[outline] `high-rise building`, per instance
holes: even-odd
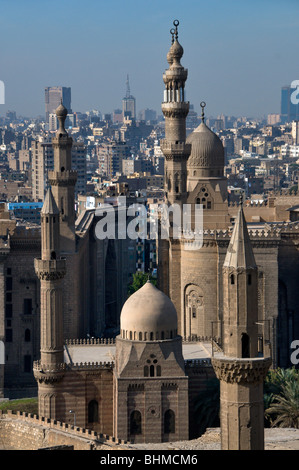
[[[45,87],[45,106],[46,120],[48,123],[50,114],[55,114],[55,110],[59,105],[62,102],[67,109],[69,114],[73,113],[72,112],[71,107],[71,88],[69,87],[53,86],[55,87]]]
[[[43,201],[48,187],[48,172],[54,169],[54,152],[51,139],[40,138],[32,143],[32,194],[33,200],[38,201],[38,200]],[[86,191],[86,148],[83,142],[74,142],[71,151],[73,168],[77,171],[76,193],[80,193],[84,194]]]
[[[118,141],[112,141],[108,143],[103,143],[99,146],[98,151],[98,157],[99,159],[101,172],[105,174],[109,177],[114,177],[118,173],[122,173],[122,161],[127,160],[130,156],[130,149],[126,142]]]
[[[296,95],[296,87],[294,88],[290,86],[284,86],[281,90],[281,120],[283,123],[288,122],[299,119],[299,103],[296,104],[296,100],[294,98],[294,92]]]
[[[123,107],[123,118],[128,117],[131,119],[136,119],[136,98],[131,95],[130,90],[129,80],[129,76],[127,76],[126,87],[127,85],[126,91],[126,95],[123,99],[122,101]]]

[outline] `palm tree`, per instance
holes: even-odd
[[[298,379],[296,380],[287,381],[287,382],[281,386],[281,393],[273,395],[273,399],[271,404],[265,411],[266,416],[271,420],[271,416],[274,415],[274,418],[271,422],[271,426],[299,428],[299,383]]]
[[[284,368],[270,369],[265,379],[264,388],[264,399],[265,421],[265,427],[271,427],[273,422],[275,421],[274,412],[268,413],[268,411],[271,407],[273,403],[277,401],[277,397],[281,395],[283,391],[283,387],[288,383],[295,382],[299,380],[299,371],[294,368],[282,369]]]
[[[295,381],[299,380],[299,371],[293,367],[286,369],[280,368],[274,369],[270,369],[266,377],[264,387],[264,391],[266,395],[276,395],[282,392],[282,386],[289,382]]]

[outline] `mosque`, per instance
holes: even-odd
[[[251,222],[251,211],[241,199],[239,206],[231,208],[228,203],[226,179],[224,175],[224,150],[220,140],[205,123],[203,102],[202,123],[187,138],[185,125],[190,104],[184,100],[187,71],[181,64],[183,49],[178,40],[178,22],[174,22],[171,47],[167,55],[168,67],[163,76],[165,90],[162,108],[165,118],[165,139],[160,143],[165,159],[165,191],[167,204],[190,205],[193,215],[196,204],[202,204],[204,225],[203,244],[199,250],[187,250],[188,238],[170,238],[158,240],[158,288],[148,282],[124,302],[120,317],[120,332],[114,341],[84,340],[64,341],[63,329],[65,284],[63,280],[68,272],[61,241],[72,249],[73,233],[70,227],[73,217],[73,187],[75,178],[70,159],[71,142],[64,127],[67,111],[61,103],[56,112],[60,125],[54,141],[55,170],[50,176],[51,186],[47,193],[41,213],[42,241],[41,258],[35,259],[35,271],[40,280],[41,298],[41,357],[34,364],[34,374],[38,383],[39,415],[70,423],[76,417],[77,425],[138,443],[185,440],[195,435],[194,400],[199,391],[205,388],[209,378],[216,376],[220,380],[222,449],[264,449],[263,410],[263,381],[270,366],[284,361],[288,354],[284,333],[277,326],[288,324],[289,309],[279,299],[296,304],[297,293],[284,261],[291,258],[298,230],[295,223],[278,224],[270,221],[271,206],[260,226]],[[293,258],[293,273],[298,271],[298,256]],[[292,324],[293,334],[299,329],[295,320]],[[191,220],[191,230],[196,230],[194,216]]]

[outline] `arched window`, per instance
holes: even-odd
[[[166,434],[175,433],[175,413],[173,412],[174,411],[170,409],[166,411],[164,415],[164,433]]]
[[[30,329],[26,329],[25,332],[25,342],[30,342],[31,340],[31,334]]]
[[[150,377],[154,377],[155,376],[154,371],[155,367],[154,369],[154,365],[150,365]]]
[[[235,280],[234,275],[233,273],[230,277],[231,285],[234,285],[235,284]]]
[[[142,341],[142,332],[139,332],[139,341]]]
[[[98,402],[95,400],[91,400],[88,405],[88,421],[89,423],[93,423],[98,422]]]
[[[141,413],[138,411],[136,410],[132,412],[130,416],[130,434],[133,435],[142,434],[142,424]]]
[[[250,357],[249,339],[249,336],[245,333],[243,333],[241,337],[242,349],[242,358],[245,358]]]
[[[159,365],[158,364],[156,369],[157,373],[157,376],[160,377],[161,375],[161,366]]]
[[[149,370],[148,366],[144,366],[144,377],[148,377],[149,374]]]

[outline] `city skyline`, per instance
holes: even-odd
[[[225,3],[218,0],[208,3],[190,0],[183,3],[176,0],[159,2],[154,0],[149,4],[145,2],[113,0],[108,3],[87,0],[83,12],[81,2],[65,0],[39,3],[35,0],[25,2],[1,0],[2,14],[0,19],[2,48],[1,53],[2,70],[0,78],[5,84],[5,104],[0,106],[0,116],[4,116],[7,110],[15,110],[18,115],[33,117],[44,114],[44,88],[48,86],[64,86],[72,88],[72,106],[74,111],[100,110],[104,115],[120,107],[126,91],[126,76],[130,76],[131,93],[136,99],[137,114],[141,109],[150,108],[161,114],[161,103],[163,99],[163,84],[162,75],[167,67],[166,55],[168,51],[166,44],[171,45],[170,31],[174,19],[179,19],[179,40],[185,51],[182,63],[188,70],[187,98],[198,113],[200,101],[205,100],[207,104],[206,115],[242,115],[259,117],[272,113],[280,113],[280,97],[281,87],[299,79],[299,71],[295,60],[299,5],[293,0],[286,1],[240,2],[229,0]]]

